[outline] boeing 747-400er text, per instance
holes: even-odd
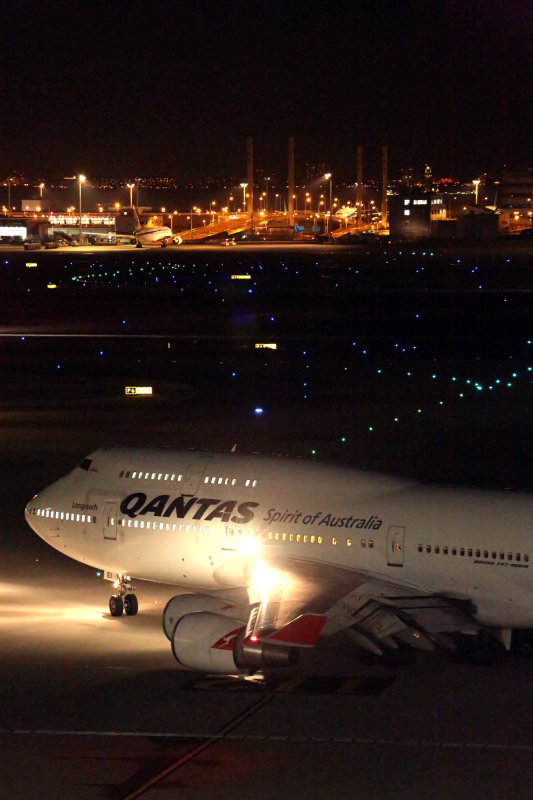
[[[352,642],[376,654],[407,644],[417,649],[432,650],[436,644],[454,648],[460,640],[470,642],[469,651],[476,654],[507,650],[519,639],[524,650],[531,647],[533,623],[533,496],[518,493],[431,487],[408,480],[282,457],[118,448],[94,451],[71,472],[36,495],[25,508],[26,520],[35,532],[58,551],[85,564],[100,567],[116,587],[109,604],[111,615],[136,614],[139,606],[129,577],[193,588],[170,599],[163,614],[163,628],[181,667],[224,673],[249,673],[266,667],[293,663],[300,647],[312,647],[319,637],[343,631]]]

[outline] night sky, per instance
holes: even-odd
[[[74,174],[128,176],[171,175],[181,182],[208,175],[245,177],[245,136],[254,136],[256,167],[285,176],[288,135],[295,135],[298,171],[306,161],[323,162],[340,178],[354,180],[356,145],[365,147],[365,175],[379,177],[379,147],[389,144],[391,176],[410,166],[421,172],[428,162],[435,174],[469,179],[484,171],[498,175],[503,164],[518,168],[532,166],[533,1],[529,0],[333,0],[302,2],[298,0],[213,0],[142,2],[135,0],[18,0],[1,7],[0,176],[19,170],[35,177]]]

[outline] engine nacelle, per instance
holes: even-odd
[[[245,627],[241,621],[206,611],[184,615],[175,626],[172,638],[172,653],[182,668],[225,674],[230,674],[240,670],[237,666],[234,657],[235,638],[244,634]]]
[[[223,674],[248,673],[267,667],[278,667],[291,665],[297,662],[298,652],[296,648],[285,645],[272,644],[267,641],[252,642],[248,640],[244,644],[245,625],[239,620],[208,611],[200,611],[181,617],[175,626],[172,638],[172,651],[180,666],[184,668]]]
[[[172,641],[175,626],[181,618],[187,615],[205,611],[220,611],[225,608],[231,609],[234,604],[225,601],[212,595],[197,593],[188,593],[175,596],[168,601],[163,612],[162,623],[164,632],[168,639]]]

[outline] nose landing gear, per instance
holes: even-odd
[[[125,610],[126,615],[136,615],[138,611],[138,600],[136,595],[130,592],[134,588],[129,577],[130,576],[120,575],[114,585],[116,590],[115,594],[110,597],[109,602],[109,607],[111,615],[115,617],[121,616]]]

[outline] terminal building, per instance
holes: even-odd
[[[389,196],[389,214],[390,236],[396,239],[430,238],[434,233],[437,222],[447,220],[447,208],[445,195],[434,193],[415,192],[407,194]]]
[[[525,171],[504,171],[501,182],[500,209],[500,232],[504,234],[518,234],[532,225],[533,197],[533,167]]]

